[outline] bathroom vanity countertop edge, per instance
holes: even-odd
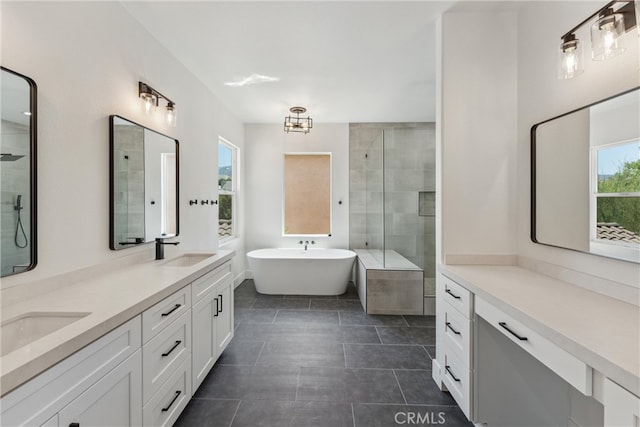
[[[442,274],[457,282],[541,335],[559,347],[583,361],[594,369],[635,394],[640,396],[640,307],[555,279],[516,266],[442,265]]]
[[[2,322],[26,313],[35,312],[91,312],[89,315],[0,358],[0,396],[4,396],[21,385],[154,305],[170,295],[188,285],[197,278],[233,258],[235,250],[219,250],[216,254],[200,262],[188,267],[168,267],[161,264],[185,254],[177,251],[165,261],[151,261],[73,284],[55,291],[55,294],[46,294],[19,302],[2,308]]]

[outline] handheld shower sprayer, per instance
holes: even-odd
[[[17,221],[15,233],[14,240],[15,245],[19,248],[26,248],[28,245],[28,239],[22,223],[21,216],[21,211],[23,208],[21,200],[23,195],[18,194],[16,198],[16,202],[14,208],[17,212]],[[19,235],[23,235],[22,236],[24,240],[24,244],[19,242]]]

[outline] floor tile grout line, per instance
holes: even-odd
[[[294,401],[298,402],[298,392],[300,384],[300,379],[301,375],[302,367],[298,367],[298,372],[296,384],[296,389],[294,399]]]
[[[403,399],[405,404],[408,404],[407,400],[401,385],[397,376],[396,371],[394,368],[392,371],[402,395]]]
[[[354,406],[354,404],[355,403],[351,402],[351,406],[352,416],[353,426],[356,427],[356,420]]]
[[[379,342],[380,340],[380,345],[385,345],[385,343],[383,341],[378,329],[378,326],[375,326],[376,333],[378,336]]]
[[[267,343],[266,341],[267,340],[263,341],[263,345],[262,345],[255,362],[254,362],[253,366],[258,366],[258,360],[259,360],[262,353]]]
[[[238,405],[234,413],[230,423],[229,426],[230,427],[232,426],[234,422],[240,407],[242,402],[242,400],[238,400]]]
[[[342,344],[344,359],[344,367],[346,368],[348,367],[347,360],[346,349],[346,345],[347,344],[343,343]]]

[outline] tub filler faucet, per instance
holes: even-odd
[[[309,242],[308,240],[303,242],[301,239],[298,243],[300,244],[304,244],[304,250],[307,251],[309,243],[310,244],[315,244],[315,241],[313,241]]]

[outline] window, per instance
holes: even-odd
[[[286,153],[284,160],[284,198],[283,235],[331,235],[331,153]]]
[[[236,236],[236,221],[237,191],[237,164],[238,148],[219,136],[218,151],[218,235],[220,241],[232,239]]]
[[[607,254],[614,252],[624,258],[631,258],[637,260],[640,249],[640,139],[595,147],[592,152],[594,165],[593,188],[591,203],[592,208],[591,233],[592,248],[600,253]]]

